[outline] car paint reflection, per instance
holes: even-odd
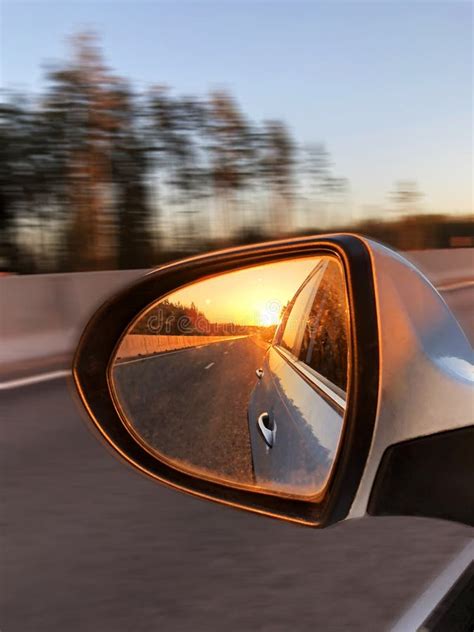
[[[254,470],[257,484],[264,488],[301,496],[312,496],[321,492],[328,481],[337,451],[343,426],[343,412],[337,407],[327,402],[295,369],[291,362],[273,346],[267,354],[264,366],[264,376],[254,389],[249,408],[249,420]],[[266,448],[259,434],[255,421],[260,413],[267,409],[277,424],[277,435],[275,445],[271,450]]]

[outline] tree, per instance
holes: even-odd
[[[272,120],[264,123],[260,136],[260,158],[259,163],[261,176],[264,182],[270,189],[272,193],[271,199],[270,220],[273,231],[278,234],[283,232],[291,226],[290,215],[290,207],[294,184],[295,145],[286,126],[281,121]]]
[[[70,210],[70,214],[67,249],[70,254],[72,266],[77,269],[96,269],[113,265],[114,253],[113,235],[114,231],[114,219],[110,206],[112,191],[112,171],[111,156],[115,134],[121,122],[120,108],[123,103],[119,80],[110,74],[102,60],[102,56],[95,37],[89,34],[81,34],[73,39],[73,59],[63,67],[50,72],[48,78],[50,82],[44,101],[44,113],[56,144],[58,159],[58,184],[65,192],[65,202]]]
[[[395,182],[394,190],[390,194],[390,198],[394,204],[396,212],[403,215],[415,214],[419,209],[418,204],[422,197],[422,193],[419,191],[417,183],[415,181],[405,180]]]
[[[28,132],[31,126],[28,109],[25,103],[15,98],[11,102],[2,104],[0,108],[0,255],[2,259],[1,267],[15,267],[17,257],[15,252],[17,227],[14,222],[18,217],[26,215],[28,210],[28,188],[30,181],[31,171],[29,162],[30,150],[30,136]]]
[[[193,218],[199,211],[199,202],[211,194],[211,176],[207,158],[206,135],[208,114],[206,104],[193,97],[173,97],[166,88],[156,87],[149,96],[149,132],[156,166],[161,178],[162,187],[171,193],[170,200],[175,212],[179,208],[188,218],[186,229],[186,241],[190,241],[194,233]]]
[[[4,265],[9,265],[15,269],[20,269],[22,264],[28,261],[26,254],[27,234],[30,242],[29,253],[40,252],[43,268],[49,258],[46,238],[48,225],[55,217],[57,193],[54,183],[55,170],[50,133],[40,112],[36,110],[31,102],[13,95],[0,108],[0,247],[5,261]],[[19,256],[21,248],[21,263]]]
[[[207,133],[209,138],[208,148],[211,178],[216,197],[221,201],[221,233],[228,238],[232,231],[231,209],[235,207],[235,193],[249,184],[255,176],[256,170],[256,150],[255,143],[256,137],[249,123],[239,109],[233,98],[227,93],[223,91],[217,91],[210,94],[208,106]]]
[[[118,265],[120,268],[147,267],[154,263],[154,243],[151,218],[152,212],[149,191],[149,181],[152,164],[150,148],[145,128],[146,104],[132,93],[125,83],[117,88],[115,97],[119,105],[119,121],[111,142],[111,172],[113,185],[117,230]]]
[[[329,223],[331,213],[334,213],[334,202],[337,202],[341,195],[346,194],[348,185],[346,178],[335,177],[332,173],[332,167],[329,153],[323,144],[311,144],[303,147],[302,152],[302,170],[304,182],[308,193],[309,201],[309,212],[311,216],[310,221],[314,226],[313,215],[319,214],[319,223],[324,216],[323,222]]]

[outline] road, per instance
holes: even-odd
[[[248,401],[257,379],[254,371],[263,363],[264,349],[248,337],[216,343],[212,343],[141,359],[120,363],[114,368],[114,380],[121,404],[137,433],[150,445],[166,456],[192,469],[219,475],[230,480],[251,484],[254,482],[247,418]]]
[[[155,484],[121,463],[93,436],[73,399],[71,386],[64,378],[0,393],[2,431],[0,435],[1,491],[1,544],[0,629],[5,632],[114,632],[249,630],[268,632],[307,631],[380,631],[388,628],[474,534],[471,528],[446,522],[404,518],[372,518],[348,522],[320,532],[248,514],[183,495]],[[464,323],[472,322],[464,309],[472,310],[474,291],[467,300],[465,293],[445,295]]]

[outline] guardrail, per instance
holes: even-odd
[[[93,311],[108,297],[121,289],[143,274],[144,270],[97,272],[0,277],[0,380],[6,376],[26,374],[40,370],[46,361],[52,368],[64,368],[70,365],[71,356],[82,330]],[[474,248],[448,250],[412,251],[406,255],[425,272],[435,285],[445,287],[450,284],[468,283],[474,279]]]

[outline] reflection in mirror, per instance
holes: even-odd
[[[181,288],[155,302],[132,323],[120,342],[112,367],[112,389],[117,406],[128,428],[145,446],[174,467],[196,475],[239,485],[302,497],[313,496],[321,492],[329,478],[341,437],[346,400],[348,361],[348,308],[343,270],[337,259],[326,256],[281,261],[214,276]]]

